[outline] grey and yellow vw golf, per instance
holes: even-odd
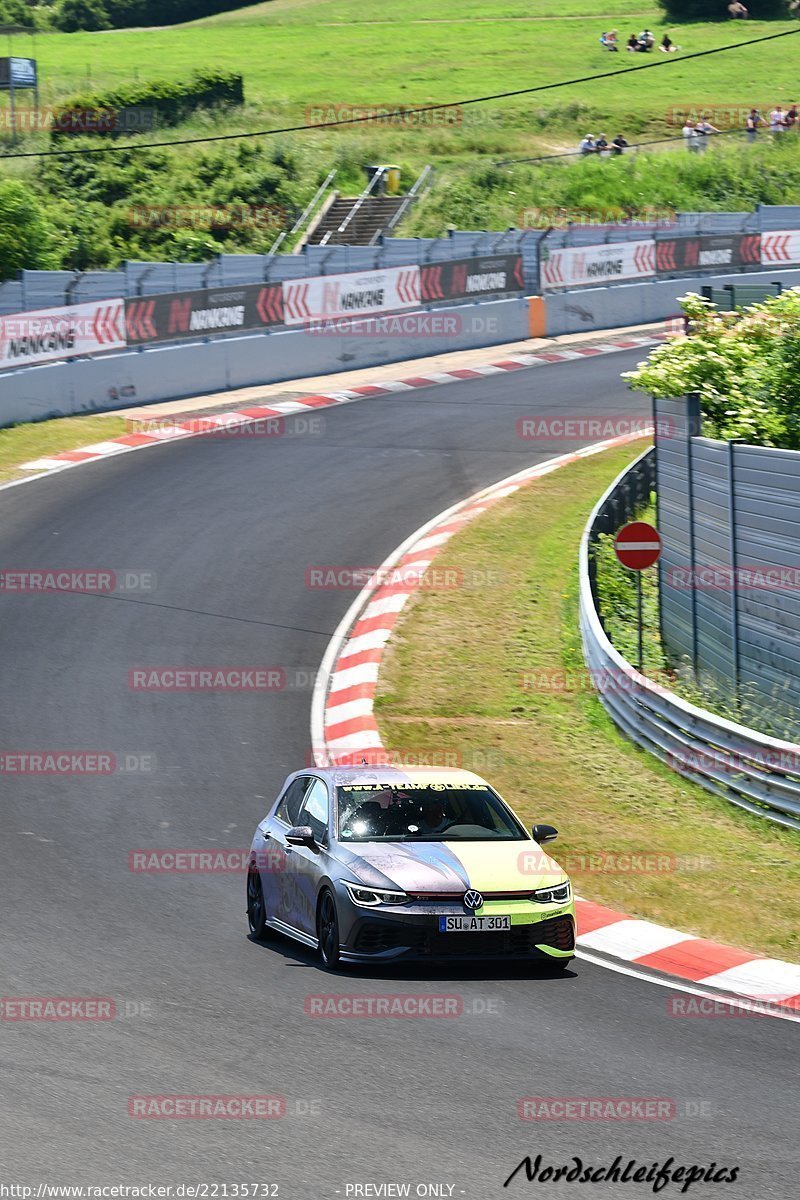
[[[247,908],[250,933],[257,940],[277,931],[317,950],[325,968],[336,969],[340,964],[411,959],[538,958],[564,968],[573,957],[575,942],[574,905],[569,877],[541,847],[558,836],[551,825],[534,825],[531,834],[491,786],[472,772],[426,768],[364,767],[310,769],[290,775],[273,807],[257,828],[252,844],[247,879]]]

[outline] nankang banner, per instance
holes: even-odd
[[[541,291],[582,286],[601,286],[608,283],[651,276],[655,275],[655,242],[651,240],[635,241],[550,249],[544,241],[541,248],[540,283]]]
[[[260,329],[284,323],[281,284],[255,284],[154,295],[125,301],[125,323],[129,345],[203,337],[207,335]]]
[[[658,274],[712,272],[727,268],[736,268],[760,263],[762,259],[761,236],[757,234],[720,234],[658,239],[656,243],[656,261]]]
[[[123,299],[108,300],[36,311],[27,311],[0,317],[0,370],[122,349],[126,345]]]
[[[420,305],[420,267],[414,265],[375,271],[322,276],[283,282],[284,321],[287,326],[315,324],[331,319],[377,313],[400,311]]]
[[[502,255],[497,256],[457,259],[424,265],[420,269],[422,302],[457,300],[518,294],[524,291],[523,265],[521,255]]]

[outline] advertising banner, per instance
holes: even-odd
[[[206,335],[259,329],[283,324],[282,284],[255,284],[211,289],[200,289],[125,300],[125,321],[129,345],[202,337]]]
[[[124,303],[122,298],[36,311],[29,311],[0,317],[0,370],[121,349],[126,346],[124,314]]]
[[[757,234],[734,234],[730,235],[705,235],[658,239],[656,243],[656,260],[658,273],[672,274],[683,272],[692,273],[738,267],[760,263],[762,258],[761,237]]]
[[[773,265],[785,263],[800,263],[800,230],[792,231],[777,231],[761,234],[761,263],[768,265]]]
[[[543,242],[541,252],[540,285],[542,290],[583,286],[597,286],[608,283],[651,276],[655,274],[655,242],[651,240],[636,241],[583,246],[551,250]]]
[[[465,258],[425,265],[420,268],[422,301],[455,300],[518,294],[524,291],[522,255],[501,255],[497,256]]]
[[[283,282],[284,323],[289,327],[370,314],[399,311],[420,306],[420,268],[416,265],[374,271],[314,277]]]

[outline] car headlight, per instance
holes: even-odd
[[[569,880],[552,887],[540,888],[533,892],[531,898],[536,902],[544,904],[547,903],[567,903],[571,898],[571,886]]]
[[[408,899],[406,892],[370,888],[350,882],[344,880],[344,885],[350,898],[357,906],[369,908],[378,907],[382,905],[396,905],[405,903]]]

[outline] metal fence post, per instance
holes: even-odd
[[[689,525],[690,595],[690,604],[692,627],[692,662],[695,681],[699,681],[699,670],[700,666],[698,636],[696,571],[695,518],[693,475],[693,436],[699,436],[701,428],[700,399],[698,393],[689,393],[686,398],[686,447],[687,469],[687,505]]]
[[[740,701],[740,660],[738,594],[736,537],[735,463],[735,446],[742,443],[743,439],[731,439],[728,443],[728,490],[729,512],[729,554],[731,562],[731,615],[732,657],[734,700],[738,709]]]

